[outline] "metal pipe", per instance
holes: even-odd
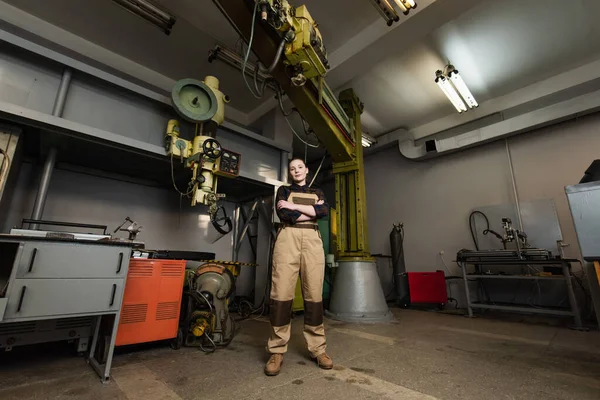
[[[244,238],[247,232],[253,216],[260,200],[256,200],[253,204],[247,217],[243,228],[239,235],[239,236],[236,247],[239,249]],[[243,215],[243,209],[242,211],[241,209],[242,213]]]
[[[62,116],[66,102],[66,98],[70,84],[72,73],[71,68],[65,68],[62,77],[53,108],[52,114],[53,116],[62,117]]]
[[[49,150],[48,154],[45,161],[31,217],[32,220],[41,220],[46,201],[52,175],[56,162],[57,152],[57,148],[53,146]],[[52,115],[58,117],[62,116],[64,109],[72,75],[72,72],[70,68],[65,68],[63,72],[53,108]],[[39,229],[39,224],[35,223],[29,226],[30,228],[35,230]]]
[[[280,156],[280,167],[279,180],[285,183],[288,183],[288,179],[289,171],[288,172],[289,164],[289,152],[285,151],[281,151]]]
[[[237,246],[237,240],[239,228],[240,218],[240,205],[236,205],[233,215],[232,239],[232,261],[238,261],[239,248]]]
[[[261,199],[259,204],[260,206],[258,212],[259,210],[259,216],[262,214],[264,220],[267,225],[267,226],[270,231],[273,240],[275,240],[277,235],[277,231],[273,228],[273,226],[271,218],[271,213],[269,212],[267,207],[266,207],[264,199]]]
[[[520,206],[519,198],[516,183],[512,158],[509,146],[508,140],[506,137],[505,143],[508,161],[511,178],[512,185],[513,189],[513,194],[515,202],[519,224],[519,229],[523,232],[523,225]]]

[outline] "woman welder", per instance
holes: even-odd
[[[265,367],[266,375],[273,376],[279,374],[291,332],[291,321],[292,305],[299,273],[300,274],[304,301],[304,337],[310,354],[320,368],[329,369],[333,368],[333,361],[326,353],[326,342],[323,321],[323,312],[322,295],[324,276],[324,253],[322,240],[318,228],[317,219],[328,216],[329,208],[322,190],[307,186],[306,181],[308,170],[302,159],[292,159],[289,164],[289,169],[293,182],[292,186],[283,186],[278,189],[276,200],[277,213],[282,223],[282,227],[276,239],[273,256],[273,270],[272,274],[270,312],[271,334],[266,347],[271,355]]]

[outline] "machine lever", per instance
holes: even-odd
[[[117,285],[115,284],[113,284],[111,299],[110,306],[112,307],[114,304],[115,297],[116,293]]]
[[[21,292],[17,309],[17,312],[20,312],[23,303],[24,297],[27,287],[25,286],[23,286],[21,290]]]
[[[119,252],[119,256],[118,267],[116,273],[119,274],[121,272],[123,259],[124,254],[121,252],[120,254]]]
[[[28,272],[29,273],[33,272],[32,271],[36,256],[37,252],[37,248],[34,248],[32,252],[32,253],[29,265]]]

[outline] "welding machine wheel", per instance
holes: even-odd
[[[177,333],[177,337],[171,340],[170,347],[175,350],[180,350],[183,345],[184,338],[183,337],[183,331],[181,327],[179,327]]]

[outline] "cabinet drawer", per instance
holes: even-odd
[[[120,247],[64,243],[45,243],[32,241],[25,244],[20,260],[16,278],[107,278],[126,277],[130,254],[130,249],[126,247]]]
[[[9,297],[4,319],[8,320],[21,318],[59,316],[65,316],[77,314],[119,311],[122,300],[125,281],[120,279],[16,279]]]

